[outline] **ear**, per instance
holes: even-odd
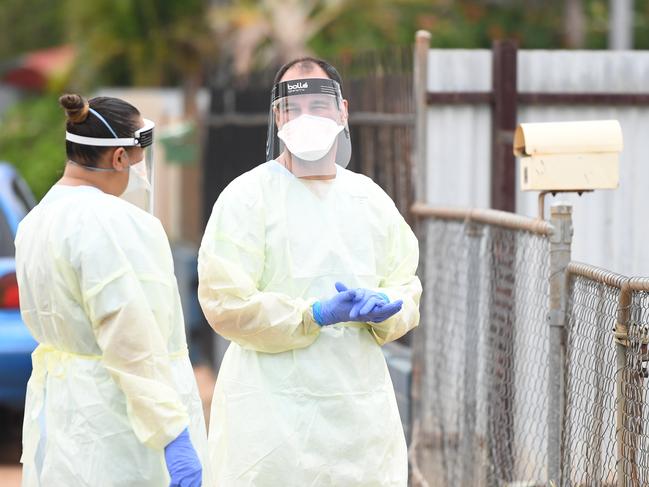
[[[348,111],[348,101],[347,99],[343,99],[343,105],[342,103],[343,109],[343,120],[344,122],[348,122],[348,116],[349,118]]]
[[[275,125],[277,128],[281,128],[280,121],[281,123],[280,116],[280,112],[277,106],[273,106],[272,109],[274,113],[275,121]]]
[[[128,169],[129,165],[129,155],[123,147],[119,147],[113,151],[111,160],[112,166],[116,171],[121,172]]]

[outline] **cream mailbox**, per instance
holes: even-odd
[[[520,177],[522,191],[537,191],[558,192],[573,191],[578,192],[599,189],[616,189],[619,183],[619,155],[623,146],[622,130],[617,120],[605,120],[603,121],[589,121],[542,123],[522,123],[517,127],[514,138],[514,154],[521,157]]]

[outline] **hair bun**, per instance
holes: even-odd
[[[60,97],[59,100],[60,105],[65,109],[66,115],[69,122],[77,124],[85,121],[89,112],[89,104],[84,98],[76,94],[65,94]]]

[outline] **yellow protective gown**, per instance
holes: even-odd
[[[243,486],[269,487],[346,486],[407,486],[407,450],[390,376],[380,345],[398,338],[418,324],[421,284],[415,273],[418,261],[418,241],[388,196],[367,177],[339,168],[334,181],[309,181],[296,178],[276,161],[270,161],[239,177],[224,190],[215,205],[199,251],[199,299],[208,321],[219,334],[232,341],[225,355],[214,392],[209,438],[209,459],[215,478],[211,485],[220,487]],[[343,323],[322,328],[314,322],[310,306],[317,300],[334,296],[336,280],[350,287],[373,288],[404,302],[402,311],[382,323]]]
[[[199,457],[206,458],[206,434],[200,399],[188,356],[183,318],[168,240],[158,220],[131,204],[88,186],[73,187],[56,185],[20,224],[16,239],[16,263],[23,320],[39,344],[32,356],[33,371],[28,384],[23,431],[23,486],[73,487],[167,487],[169,483],[163,448],[187,426]]]

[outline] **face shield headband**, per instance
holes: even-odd
[[[80,136],[66,131],[66,140],[75,143],[83,145],[105,147],[133,147],[138,146],[144,148],[151,146],[153,143],[153,134],[155,123],[148,119],[144,119],[144,126],[134,132],[133,137],[119,138],[108,123],[99,113],[92,109],[89,110],[94,114],[104,123],[114,136],[114,138],[104,138]]]

